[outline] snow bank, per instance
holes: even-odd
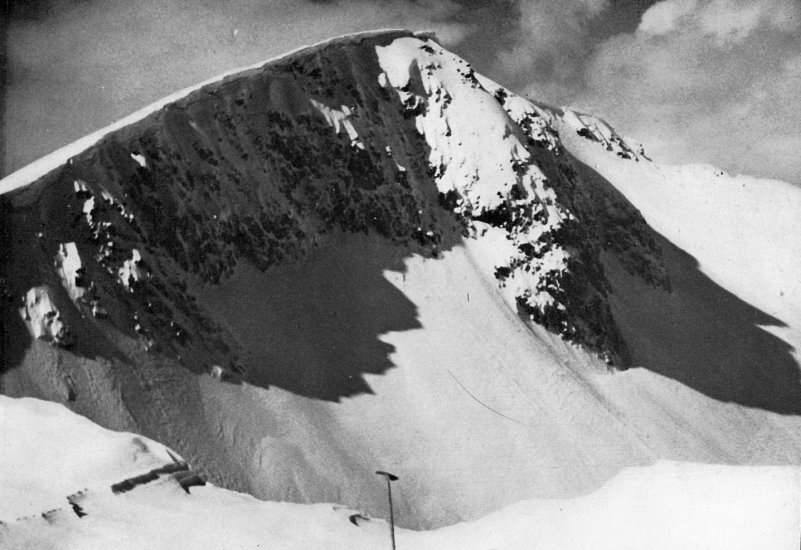
[[[667,462],[660,462],[652,466],[625,470],[600,490],[585,497],[567,500],[521,502],[477,521],[445,528],[419,537],[411,547],[424,548],[477,548],[580,550],[589,549],[722,549],[796,548],[799,542],[800,478],[798,469],[769,467],[736,467]]]
[[[15,399],[0,395],[0,461],[0,495],[0,521],[5,522],[64,506],[68,495],[90,488],[106,489],[113,483],[173,462],[166,448],[144,437],[107,430],[57,404],[30,398]]]

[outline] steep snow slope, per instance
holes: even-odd
[[[179,474],[138,475],[121,490],[118,481],[132,474],[147,474],[151,465],[166,466],[175,463],[161,455],[175,456],[154,443],[135,436],[106,431],[61,407],[29,399],[0,399],[0,436],[6,444],[3,449],[4,468],[16,472],[13,482],[26,488],[26,493],[4,493],[3,506],[30,501],[25,517],[14,517],[14,509],[0,512],[0,546],[20,549],[69,548],[248,548],[349,549],[389,547],[388,524],[340,506],[330,504],[302,505],[261,501],[209,485],[189,485]],[[651,467],[626,470],[597,492],[575,500],[531,500],[517,503],[481,519],[429,532],[396,530],[398,548],[438,549],[451,548],[468,549],[504,548],[580,549],[697,548],[714,549],[795,548],[799,539],[799,473],[797,468],[759,467],[722,467],[663,462]]]
[[[617,291],[616,316],[638,363],[684,382],[714,397],[797,415],[801,407],[798,390],[801,332],[801,247],[801,189],[783,182],[731,175],[705,165],[673,167],[646,162],[631,162],[612,157],[603,148],[560,124],[564,143],[578,158],[605,177],[643,212],[650,224],[659,232],[667,264],[676,270],[684,264],[688,268],[685,276],[671,275],[674,291],[671,296],[660,296],[647,289],[633,297]],[[643,304],[651,306],[650,320],[643,319]],[[636,285],[623,276],[618,279],[620,286]]]
[[[801,281],[796,275],[801,269],[801,240],[797,231],[801,224],[801,189],[785,182],[729,174],[707,165],[666,166],[648,162],[638,163],[622,162],[603,152],[597,145],[579,137],[561,124],[563,142],[568,149],[606,178],[643,212],[650,225],[677,246],[697,259],[701,271],[736,295],[771,315],[785,317],[784,321],[798,328],[798,321],[801,317]]]
[[[339,502],[382,515],[385,496],[373,473],[379,467],[400,474],[397,513],[403,527],[439,526],[479,516],[526,497],[570,497],[595,490],[626,466],[650,464],[660,459],[746,464],[797,464],[801,443],[796,321],[776,317],[729,280],[700,272],[653,199],[637,195],[639,174],[655,170],[641,151],[598,120],[532,104],[480,76],[428,37],[389,32],[347,37],[214,81],[67,151],[30,170],[0,183],[2,215],[4,321],[3,393],[59,400],[106,427],[138,432],[172,446],[212,482],[263,498],[311,502]],[[17,300],[33,288],[53,306],[42,314],[69,327],[72,348],[34,337],[32,319],[19,314]],[[740,245],[721,237],[712,248],[720,253]],[[788,237],[781,252],[792,255],[794,241]],[[661,223],[655,232],[646,222],[652,214]]]

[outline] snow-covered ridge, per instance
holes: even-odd
[[[348,34],[325,40],[312,45],[304,45],[282,55],[258,62],[251,65],[230,70],[178,91],[142,108],[115,122],[51,153],[0,179],[0,195],[30,184],[59,167],[67,163],[70,159],[92,147],[109,134],[139,121],[171,104],[207,87],[220,83],[231,77],[244,76],[248,73],[262,69],[274,63],[286,60],[301,52],[310,53],[316,50],[320,50],[334,44],[350,42],[354,43],[380,36],[431,36],[430,32],[426,31],[417,33],[403,29],[378,29]]]
[[[578,112],[565,107],[562,111],[561,120],[576,131],[578,135],[599,143],[605,148],[621,158],[636,160],[644,159],[649,160],[645,153],[642,145],[619,135],[606,121],[598,117]]]

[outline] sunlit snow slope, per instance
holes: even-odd
[[[2,393],[60,401],[106,428],[136,432],[172,447],[212,483],[267,499],[306,502],[338,502],[382,517],[385,495],[373,472],[382,468],[398,474],[396,517],[404,527],[437,527],[481,516],[524,498],[577,496],[597,489],[626,467],[666,460],[756,465],[798,464],[801,453],[801,389],[799,383],[798,190],[782,184],[713,174],[711,170],[658,167],[636,146],[594,117],[533,104],[484,78],[428,36],[391,31],[342,38],[236,73],[168,100],[0,182],[3,318]]]
[[[303,505],[261,501],[194,480],[186,482],[194,474],[178,468],[177,456],[155,443],[133,435],[107,431],[57,405],[31,399],[14,400],[0,395],[0,436],[5,443],[0,453],[4,466],[0,483],[15,490],[4,494],[0,516],[0,547],[22,549],[150,548],[155,550],[184,548],[367,549],[390,547],[388,523],[335,504]],[[709,466],[662,462],[650,467],[625,470],[599,491],[572,500],[525,500],[475,521],[426,532],[396,530],[397,548],[434,549],[587,549],[693,548],[718,549],[795,548],[799,539],[799,476],[797,468]]]

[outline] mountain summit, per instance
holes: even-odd
[[[212,482],[262,498],[306,502],[337,501],[379,513],[384,497],[369,475],[378,466],[400,473],[405,485],[397,506],[402,525],[422,528],[474,517],[531,496],[571,496],[596,487],[625,466],[651,463],[656,459],[794,463],[801,445],[797,349],[798,283],[782,284],[782,300],[749,295],[736,268],[704,271],[706,258],[733,258],[759,241],[747,230],[733,247],[726,227],[757,227],[782,259],[747,268],[754,278],[764,271],[794,269],[793,241],[778,236],[798,220],[777,213],[773,228],[762,227],[760,205],[743,217],[741,198],[758,185],[765,209],[780,199],[801,205],[800,195],[775,182],[752,183],[701,167],[679,170],[653,164],[639,145],[622,137],[598,117],[530,102],[480,75],[427,34],[385,31],[343,37],[219,78],[166,99],[0,181],[4,354],[2,392],[61,401],[107,428],[134,431],[173,447]],[[704,226],[704,204],[716,209],[715,242],[681,231]],[[680,192],[688,181],[715,181]],[[657,232],[641,213],[659,221]]]
[[[639,212],[609,186],[579,184],[573,162],[560,141],[553,121],[563,113],[534,105],[476,74],[470,66],[425,36],[391,33],[347,38],[284,58],[196,90],[129,126],[110,133],[40,180],[48,200],[56,200],[73,219],[29,221],[54,227],[42,232],[30,225],[25,248],[42,247],[54,258],[53,247],[70,247],[72,270],[61,274],[61,282],[78,310],[126,313],[113,324],[137,331],[151,347],[197,365],[202,357],[217,363],[231,361],[230,342],[220,332],[204,330],[202,316],[187,302],[181,280],[215,284],[232,276],[237,265],[248,263],[261,271],[302,258],[332,231],[371,232],[423,255],[435,256],[464,239],[493,240],[492,270],[510,306],[539,324],[619,367],[628,366],[628,354],[606,300],[610,288],[599,257],[604,250],[617,255],[628,271],[653,285],[670,288],[657,244]],[[640,157],[613,133],[582,124],[583,135],[617,146],[617,154],[636,161]],[[375,43],[374,59],[363,55],[367,43]],[[203,333],[190,344],[184,339]]]

